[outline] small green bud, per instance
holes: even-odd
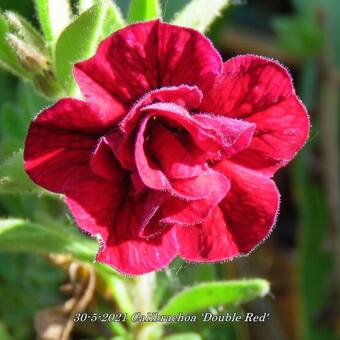
[[[20,62],[25,69],[32,74],[42,74],[46,70],[50,68],[50,63],[48,58],[43,54],[42,54],[33,47],[29,45],[13,33],[7,34],[7,39],[9,43],[15,52]]]
[[[17,34],[20,38],[40,52],[46,55],[49,53],[44,40],[43,36],[24,18],[18,14],[14,12],[10,11],[5,11],[4,15],[7,20],[10,30]]]

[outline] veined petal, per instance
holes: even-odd
[[[268,236],[275,222],[278,211],[279,203],[279,194],[274,182],[254,171],[243,168],[228,161],[223,161],[215,168],[222,172],[230,179],[231,185],[230,190],[224,200],[216,207],[211,210],[208,216],[201,224],[185,227],[178,225],[176,229],[179,246],[179,253],[185,260],[196,262],[211,262],[227,260],[239,255],[245,254],[251,251]]]
[[[92,152],[95,148],[98,140],[98,135],[106,131],[110,126],[113,118],[109,115],[103,115],[94,110],[90,105],[82,101],[70,98],[66,98],[59,101],[51,107],[43,111],[35,118],[31,124],[26,138],[24,155],[25,169],[34,182],[42,186],[48,190],[61,193],[66,182],[80,176],[84,176],[88,175],[92,172],[89,164]]]
[[[127,201],[119,210],[117,215],[116,224],[120,228],[114,228],[110,233],[109,241],[102,247],[97,255],[97,260],[107,264],[128,275],[138,275],[161,269],[168,265],[177,254],[178,249],[176,235],[175,231],[171,228],[163,229],[161,233],[151,238],[147,239],[139,236],[140,231],[138,227],[138,221],[134,214],[134,207],[131,201]]]
[[[108,180],[117,181],[122,180],[122,174],[124,171],[115,157],[111,149],[107,143],[106,143],[105,139],[101,138],[95,150],[92,155],[90,162],[91,169],[95,174],[104,178]]]
[[[204,92],[204,97],[201,109],[207,112],[211,112],[228,117],[243,119],[256,125],[254,136],[249,148],[236,155],[235,161],[256,170],[269,177],[279,168],[291,160],[304,144],[309,135],[309,120],[305,108],[296,96],[290,75],[287,70],[278,63],[266,58],[250,55],[234,57],[224,64],[224,70],[223,74],[214,86]]]
[[[215,136],[216,141],[218,142],[226,156],[229,157],[248,147],[251,142],[256,125],[245,121],[234,119],[229,118],[221,116],[216,116],[204,114],[195,114],[194,119],[202,124],[207,131]]]
[[[210,212],[206,219],[202,223],[189,226],[177,225],[176,230],[179,247],[179,255],[186,260],[194,262],[209,262],[222,261],[233,257],[240,254],[238,246],[233,237],[232,233],[229,229],[224,217],[224,215],[220,208],[216,205]]]
[[[131,275],[143,274],[153,270],[160,269],[167,265],[177,253],[177,244],[175,233],[170,229],[159,228],[160,233],[149,240],[139,236],[148,225],[164,198],[164,193],[148,192],[132,197],[127,197],[128,186],[126,181],[115,182],[94,176],[75,180],[68,184],[66,191],[66,202],[80,228],[93,236],[98,236],[101,241],[101,247],[97,255],[97,260],[113,267],[124,273]]]
[[[181,200],[175,197],[169,198],[161,207],[163,217],[161,220],[162,223],[168,224],[189,225],[202,223],[207,217],[210,211],[225,198],[230,188],[229,180],[224,176],[217,172],[211,171],[202,175],[191,181],[190,185],[180,185],[187,190],[190,188],[191,192],[195,186],[198,191],[193,194],[205,193],[205,198],[191,201]]]
[[[96,176],[89,176],[80,178],[68,183],[65,190],[66,202],[78,226],[92,236],[99,235],[102,241],[106,242],[113,227],[117,212],[125,195],[126,190],[124,181],[117,182],[104,179],[104,178]]]
[[[186,145],[176,138],[175,134],[168,129],[161,125],[155,125],[151,132],[152,134],[146,146],[153,158],[155,158],[160,167],[168,178],[186,178],[198,176],[208,169],[206,162],[200,157],[196,157],[198,148],[192,145]]]
[[[76,64],[76,73],[81,74],[83,78],[90,78],[92,83],[97,83],[115,98],[126,105],[130,105],[147,92],[154,89],[166,86],[174,86],[184,84],[205,87],[222,71],[222,63],[221,58],[208,39],[198,32],[192,29],[166,24],[157,20],[130,25],[114,33],[101,43],[94,57]]]

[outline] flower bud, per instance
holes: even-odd
[[[46,46],[45,42],[41,34],[24,18],[18,14],[14,12],[10,11],[5,11],[4,15],[7,21],[12,32],[17,34],[20,38],[31,46],[32,46],[37,50],[43,54],[48,55],[48,50]]]
[[[8,33],[7,38],[9,43],[15,51],[20,62],[26,70],[28,70],[32,74],[42,74],[44,70],[50,68],[50,63],[47,57],[39,52],[33,47],[32,47],[13,33]]]

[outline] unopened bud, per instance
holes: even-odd
[[[4,14],[11,30],[19,36],[24,41],[41,53],[48,55],[48,50],[46,46],[45,42],[41,34],[24,18],[18,14],[14,12],[10,11],[6,11]]]
[[[43,74],[44,70],[50,69],[50,63],[47,57],[36,50],[14,34],[10,33],[7,36],[8,41],[16,53],[18,59],[24,68],[32,74]]]

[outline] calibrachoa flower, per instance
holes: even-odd
[[[80,228],[93,236],[99,236],[103,242],[96,258],[126,274],[141,274],[163,268],[178,254],[187,261],[202,262],[222,261],[249,252],[268,236],[277,216],[279,204],[279,194],[272,177],[276,170],[287,164],[306,141],[309,129],[309,121],[304,107],[297,97],[287,70],[275,61],[254,55],[238,56],[224,63],[210,41],[197,31],[156,21],[131,25],[113,34],[102,42],[94,57],[75,65],[74,74],[85,99],[65,98],[40,113],[33,121],[29,129],[24,153],[25,169],[34,182],[51,191],[65,195],[67,204]]]

